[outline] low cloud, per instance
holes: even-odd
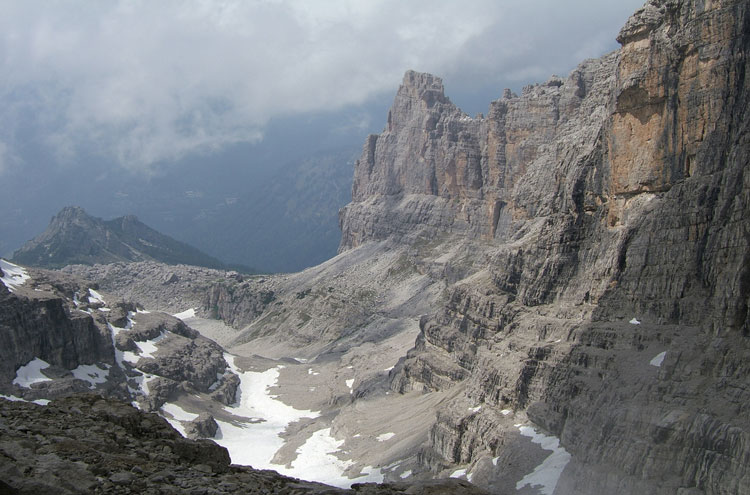
[[[603,3],[598,0],[564,2],[548,0],[537,2],[482,0],[463,2],[376,0],[366,2],[289,0],[223,1],[73,1],[40,3],[1,1],[3,15],[0,21],[0,119],[0,139],[12,147],[21,125],[33,130],[60,160],[75,160],[83,148],[103,155],[129,169],[147,172],[161,162],[178,159],[188,154],[219,149],[231,143],[258,141],[270,118],[360,104],[377,95],[394,91],[406,69],[429,71],[443,76],[449,89],[470,91],[475,87],[510,81],[530,82],[570,68],[583,56],[596,56],[612,46],[617,30],[641,1]]]

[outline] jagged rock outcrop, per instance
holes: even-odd
[[[471,238],[508,240],[519,231],[511,225],[551,213],[557,196],[570,197],[570,191],[556,189],[575,185],[566,183],[566,170],[558,170],[559,179],[547,184],[550,163],[560,162],[562,145],[580,160],[602,151],[598,135],[607,117],[606,107],[610,94],[615,56],[584,62],[565,82],[555,76],[543,85],[527,86],[520,98],[508,92],[499,100],[492,102],[487,118],[471,119],[443,95],[442,81],[434,76],[408,72],[390,110],[386,130],[380,135],[369,136],[356,167],[351,204],[341,210],[342,250],[355,246],[366,240],[383,239],[395,234],[408,238],[423,236],[431,238],[457,233]],[[600,181],[600,177],[583,175],[576,180]],[[596,196],[586,197],[586,207],[596,203]],[[561,146],[551,146],[556,140]]]
[[[221,262],[186,244],[158,232],[139,221],[135,216],[130,215],[106,221],[90,216],[80,207],[66,207],[51,219],[49,226],[43,233],[27,243],[14,253],[14,261],[26,265],[54,268],[76,263],[87,264],[153,260],[171,264],[186,264],[218,268],[225,268]]]
[[[67,370],[73,369],[82,364],[101,363],[114,364],[114,355],[109,334],[105,322],[81,311],[71,311],[67,301],[78,291],[82,291],[85,286],[79,279],[58,277],[54,272],[34,272],[37,284],[35,290],[28,290],[22,286],[12,292],[4,285],[0,283],[0,387],[5,388],[14,378],[19,367],[36,358],[42,359],[51,365]]]
[[[452,286],[444,308],[423,318],[415,347],[391,375],[393,390],[446,390],[462,383],[461,401],[483,406],[472,413],[465,406],[443,408],[421,460],[434,471],[457,463],[475,466],[503,453],[512,428],[500,410],[525,412],[532,421],[558,436],[572,457],[554,493],[736,493],[750,490],[748,417],[750,257],[747,111],[750,87],[746,77],[750,44],[748,4],[740,1],[715,2],[652,0],[630,19],[618,38],[623,48],[600,59],[585,62],[565,79],[555,78],[493,102],[486,117],[471,119],[449,102],[435,76],[407,72],[382,134],[369,137],[356,167],[352,203],[341,211],[342,251],[375,240],[396,239],[419,249],[424,240],[449,246],[458,239],[473,242],[474,274]]]
[[[212,415],[204,412],[200,414],[197,418],[190,422],[185,428],[187,437],[192,439],[203,438],[213,438],[218,429],[218,425]]]
[[[212,317],[221,319],[229,325],[240,328],[248,324],[258,317],[272,303],[276,301],[276,293],[271,289],[266,287],[264,278],[245,280],[227,277],[224,283],[213,283],[205,294],[201,307],[203,311]]]
[[[147,411],[157,411],[167,401],[186,393],[202,393],[211,399],[225,405],[233,403],[239,383],[238,377],[229,372],[223,349],[216,343],[202,336],[179,319],[168,314],[139,310],[136,303],[113,300],[94,290],[95,284],[63,273],[38,269],[28,269],[26,281],[11,289],[0,283],[0,358],[0,393],[30,400],[45,399],[94,390],[104,395],[137,401]],[[31,383],[18,383],[19,369],[40,359],[44,372]]]
[[[125,300],[136,301],[146,305],[149,309],[177,313],[184,311],[189,308],[196,308],[197,314],[210,316],[213,309],[212,299],[206,293],[212,290],[214,284],[219,285],[223,281],[235,283],[244,281],[247,277],[234,271],[227,271],[188,265],[169,265],[152,261],[142,261],[129,263],[124,262],[101,264],[91,266],[78,264],[65,266],[61,271],[89,280],[95,281],[103,289]]]

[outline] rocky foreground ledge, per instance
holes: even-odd
[[[351,494],[481,494],[485,492],[464,481],[453,479],[429,481],[418,484],[395,483],[387,484],[355,484],[350,491],[282,476],[273,471],[260,471],[244,466],[231,465],[227,450],[208,440],[189,440],[184,438],[161,417],[152,413],[144,413],[124,402],[103,398],[93,394],[61,398],[44,406],[18,401],[0,400],[0,494],[95,494],[102,493],[125,494]]]

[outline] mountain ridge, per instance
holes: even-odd
[[[158,261],[170,264],[185,264],[222,269],[229,269],[227,265],[191,246],[160,233],[139,221],[135,215],[127,215],[106,221],[89,215],[81,208],[76,206],[69,206],[64,208],[50,220],[50,224],[45,231],[13,253],[13,261],[26,265],[50,268],[58,268],[71,264],[103,264],[126,261]]]

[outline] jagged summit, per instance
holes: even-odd
[[[186,264],[216,268],[224,268],[223,263],[193,247],[158,232],[139,221],[135,215],[129,215],[106,221],[89,215],[83,208],[76,206],[67,206],[52,218],[46,230],[14,253],[14,261],[28,265],[53,268],[71,264],[85,264],[108,263],[123,261],[159,261],[171,264]]]
[[[445,96],[443,83],[441,78],[431,74],[418,72],[409,69],[405,74],[396,98],[403,97],[414,98],[424,101],[429,108],[436,103],[449,103],[449,99]]]

